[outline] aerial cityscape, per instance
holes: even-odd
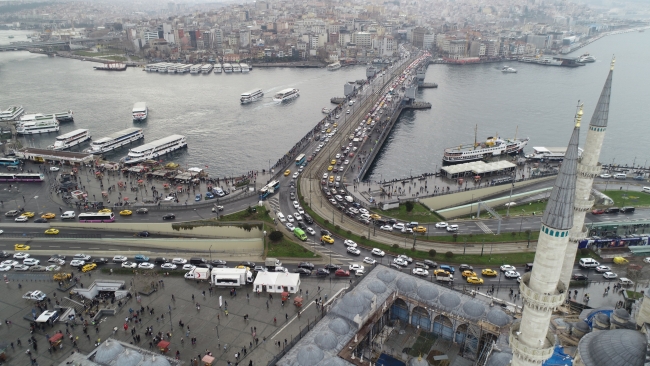
[[[504,366],[509,365],[642,366],[650,356],[650,173],[645,138],[650,132],[646,92],[650,4],[638,0],[616,1],[359,1],[137,2],[23,0],[0,2],[0,183],[0,269],[5,285],[0,332],[0,365],[111,365],[156,366],[277,365]]]

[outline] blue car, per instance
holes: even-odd
[[[206,192],[205,196],[207,199],[211,199],[215,198],[215,195],[211,192]]]
[[[448,272],[452,274],[456,273],[455,272],[455,268],[452,266],[444,265],[440,265],[440,267],[439,268]]]
[[[144,262],[148,262],[150,258],[143,255],[136,255],[134,258],[134,262],[139,263]]]
[[[196,194],[195,197],[195,201],[200,201],[202,199],[202,195],[200,194]]]

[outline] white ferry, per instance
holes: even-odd
[[[193,64],[190,68],[190,74],[196,74],[200,73],[201,69],[202,66],[198,64],[194,65]]]
[[[223,72],[226,73],[231,73],[233,70],[233,66],[229,63],[224,63],[223,66]]]
[[[521,139],[514,138],[512,139],[501,139],[497,136],[495,137],[488,137],[485,142],[481,143],[468,144],[455,147],[448,148],[444,150],[443,161],[444,164],[454,164],[463,163],[480,160],[496,156],[508,154],[515,154],[520,153],[529,141],[529,138]]]
[[[211,64],[206,64],[201,67],[201,73],[205,74],[209,74],[213,69],[214,66]]]
[[[49,119],[53,117],[61,122],[73,121],[73,113],[70,109],[66,112],[64,112],[49,114],[38,113],[32,114],[26,114],[21,117],[19,123],[35,121],[39,119]]]
[[[248,73],[250,70],[250,68],[248,64],[244,63],[240,63],[241,71],[243,73]]]
[[[326,67],[328,71],[333,71],[337,70],[341,68],[341,64],[340,62],[336,62],[331,64],[330,64]]]
[[[147,160],[156,160],[161,156],[170,152],[183,148],[187,146],[186,137],[182,135],[172,135],[167,137],[151,142],[129,150],[129,152],[127,156],[121,159],[122,162],[130,164],[141,162]]]
[[[17,125],[16,132],[23,135],[36,134],[46,133],[51,132],[55,132],[59,131],[59,122],[53,117],[47,118],[39,119],[35,121],[21,123]]]
[[[232,69],[233,73],[241,73],[242,70],[240,64],[238,63],[233,63],[232,65],[233,71]]]
[[[90,148],[84,150],[84,152],[98,155],[106,153],[133,142],[144,138],[143,128],[128,128],[126,129],[101,138],[92,142]]]
[[[222,71],[222,65],[220,63],[216,63],[214,66],[214,73],[221,73]]]
[[[90,139],[91,137],[88,129],[78,129],[71,132],[58,136],[55,141],[54,145],[47,147],[54,150],[62,150],[67,149],[82,143]]]
[[[192,65],[188,64],[184,64],[176,68],[176,73],[182,73],[180,74],[189,73],[190,69]]]
[[[0,121],[9,121],[14,120],[19,117],[24,113],[24,108],[21,106],[12,106],[5,110],[6,111],[1,111],[0,114]]]
[[[241,104],[245,104],[250,103],[262,98],[264,94],[261,89],[255,89],[241,94],[241,96],[240,100]]]
[[[299,90],[294,88],[290,88],[279,91],[273,98],[273,102],[283,102],[291,100],[298,97],[299,95]]]
[[[133,120],[137,122],[138,121],[144,121],[147,119],[148,115],[148,109],[145,102],[139,102],[135,103],[132,110],[133,116]]]

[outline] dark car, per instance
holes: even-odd
[[[430,267],[428,268],[437,268],[438,264],[436,262],[429,260],[425,260],[422,262]]]
[[[154,263],[157,264],[162,264],[170,262],[165,258],[163,257],[157,257],[154,259]]]
[[[175,219],[175,215],[170,213],[169,214],[165,214],[162,218],[164,219],[162,220],[168,220]]]
[[[607,208],[604,213],[607,214],[615,214],[620,212],[620,208],[616,207],[609,207],[611,208]]]
[[[308,223],[308,224],[312,224],[314,223],[313,218],[306,213],[302,215],[304,219],[304,221]]]
[[[137,234],[138,237],[149,237],[150,235],[151,234],[147,231],[142,231]]]
[[[299,273],[297,274],[307,276],[311,275],[312,271],[308,269],[302,268],[296,268],[294,271],[294,273]]]
[[[622,207],[620,211],[623,213],[634,213],[635,211],[635,207]]]
[[[323,230],[322,228],[320,232],[321,236],[326,236],[324,235],[331,236],[331,234],[328,230],[324,229]]]
[[[108,263],[109,261],[108,259],[104,258],[96,258],[92,259],[91,263],[94,263],[98,265],[102,265]]]
[[[216,260],[211,260],[210,263],[211,264],[215,266],[222,265],[226,265],[227,263],[226,261],[222,260],[214,259]]]
[[[303,230],[306,230],[307,226],[302,222],[299,221],[298,223],[298,227]]]
[[[38,218],[34,220],[33,223],[48,223],[48,219]]]
[[[459,272],[467,271],[465,270],[473,271],[473,267],[469,265],[465,264],[462,264],[458,266]]]
[[[397,222],[397,220],[390,218],[392,219],[387,220],[387,223],[391,225],[395,225]]]
[[[341,268],[339,265],[333,264],[329,263],[331,264],[326,264],[324,268],[330,271],[335,271]]]
[[[247,261],[243,261],[238,264],[244,266],[251,268],[253,268],[255,267],[255,263],[253,262]]]
[[[316,276],[328,276],[330,275],[330,271],[329,270],[324,268],[317,269]]]
[[[302,268],[310,270],[314,270],[315,267],[313,263],[307,262],[302,262],[297,266],[300,268]]]
[[[525,270],[526,272],[531,271],[533,267],[533,263],[527,263],[525,266]]]
[[[146,214],[148,213],[148,209],[146,208],[140,208],[135,211],[138,214]]]
[[[455,273],[455,268],[453,266],[445,265],[440,265],[440,269],[442,269],[453,274]]]
[[[585,275],[581,274],[573,274],[571,278],[574,281],[587,281],[588,279],[589,278]]]
[[[10,256],[11,256],[11,254],[5,251],[1,251],[0,254],[0,258],[6,258]]]

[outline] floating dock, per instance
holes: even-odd
[[[423,83],[417,86],[421,89],[426,88],[438,88],[438,84],[434,83]]]

